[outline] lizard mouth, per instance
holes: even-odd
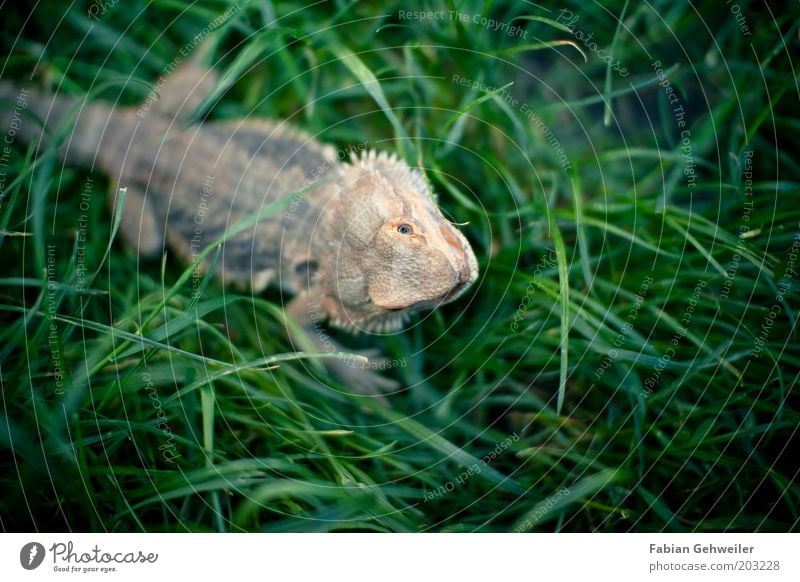
[[[457,276],[456,282],[443,298],[443,302],[448,302],[454,299],[463,293],[472,283],[474,279],[466,261],[460,266]]]
[[[434,300],[427,302],[427,307],[434,307],[448,303],[454,300],[458,297],[473,283],[475,278],[466,261],[460,267],[456,274],[456,277],[451,287],[440,297]]]
[[[372,303],[383,310],[387,312],[398,312],[407,309],[411,306],[405,302],[397,301],[394,302],[383,299],[379,299],[370,297]]]

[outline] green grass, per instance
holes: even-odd
[[[739,2],[752,34],[746,36],[727,5],[709,1],[687,5],[665,1],[566,6],[580,18],[565,29],[561,2],[538,7],[516,2],[429,4],[432,10],[460,10],[468,20],[401,20],[397,10],[420,9],[396,1],[377,11],[366,3],[339,2],[302,9],[293,3],[246,3],[217,33],[219,66],[230,73],[208,103],[214,118],[283,117],[340,147],[361,143],[396,152],[425,168],[447,216],[461,224],[480,259],[481,279],[466,296],[376,344],[386,354],[409,364],[386,372],[407,387],[384,406],[325,376],[309,354],[298,360],[282,330],[281,295],[274,290],[256,298],[205,279],[193,300],[190,268],[173,258],[141,262],[114,234],[108,178],[16,141],[10,147],[0,207],[0,389],[0,526],[5,530],[174,531],[790,531],[798,526],[798,394],[798,264],[791,248],[800,233],[798,87],[790,55],[798,53],[798,9],[770,12],[758,2]],[[86,16],[90,4],[39,3],[31,18],[4,5],[0,77],[58,90],[128,105],[139,103],[173,57],[232,2],[193,5],[171,0],[135,1],[114,4],[97,21]],[[508,35],[473,23],[473,14],[521,27],[526,37]],[[678,102],[671,105],[651,63],[659,60]],[[604,47],[629,72],[625,77],[597,55]],[[482,91],[453,82],[453,74],[486,85]],[[370,345],[368,339],[337,336],[354,349]],[[752,167],[752,196],[746,196],[746,169]],[[75,289],[84,267],[85,289]]]

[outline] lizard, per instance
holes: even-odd
[[[423,173],[395,155],[366,148],[348,157],[282,120],[256,119],[186,121],[220,79],[216,69],[202,65],[200,50],[159,82],[160,92],[140,107],[114,107],[107,103],[31,90],[26,93],[26,109],[40,119],[18,123],[18,138],[45,146],[60,123],[72,124],[57,154],[66,163],[96,166],[126,192],[119,233],[143,257],[155,257],[169,249],[189,263],[238,221],[257,215],[265,206],[292,194],[291,203],[280,214],[269,216],[224,241],[214,273],[224,285],[232,284],[259,292],[274,284],[294,295],[285,310],[304,329],[316,348],[332,351],[330,342],[311,330],[323,317],[333,326],[353,332],[381,333],[401,329],[412,313],[441,306],[458,298],[478,279],[478,267],[474,251],[463,233],[445,218]],[[344,366],[341,360],[328,359],[325,364],[360,393],[379,393],[398,384],[371,371]],[[20,93],[16,86],[0,79],[0,100],[13,101]],[[6,127],[11,113],[6,105],[0,113]],[[199,268],[210,268],[207,256]]]

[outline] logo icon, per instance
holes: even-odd
[[[20,562],[23,568],[27,570],[33,570],[40,566],[45,557],[45,549],[43,545],[37,542],[30,542],[23,546],[20,552]]]

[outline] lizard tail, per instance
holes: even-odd
[[[87,103],[81,98],[54,95],[0,80],[0,131],[4,136],[3,142],[9,144],[18,140],[22,143],[36,142],[40,151],[55,141],[59,145],[58,152],[60,157],[69,163],[85,164],[94,162],[96,158],[102,158],[104,134],[113,129],[113,108],[101,103]]]

